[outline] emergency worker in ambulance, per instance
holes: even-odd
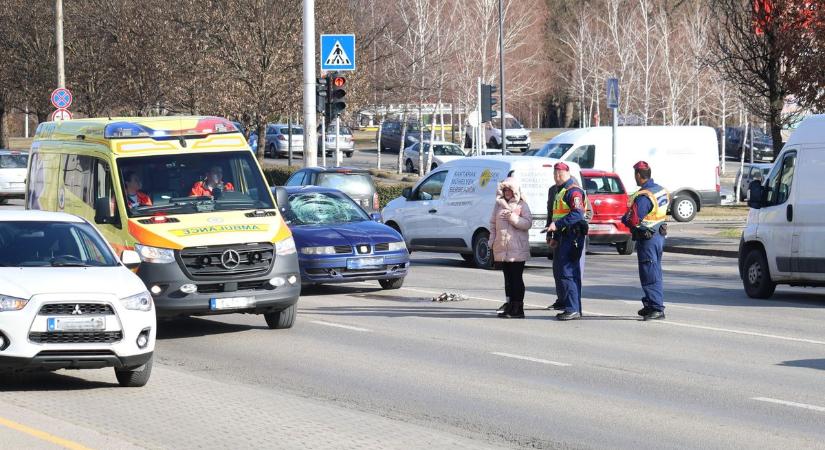
[[[633,239],[636,243],[640,281],[645,296],[641,299],[643,308],[637,312],[644,320],[656,320],[665,318],[664,307],[662,260],[664,242],[667,231],[666,216],[670,202],[670,195],[664,188],[656,184],[651,177],[651,167],[644,161],[639,161],[634,167],[634,175],[637,185],[641,188],[629,198],[627,213],[623,216],[622,221],[631,231]]]
[[[126,203],[128,208],[131,209],[140,206],[150,206],[153,204],[151,199],[147,194],[142,191],[142,181],[139,174],[135,172],[129,171],[124,173],[124,183],[126,191]]]
[[[550,244],[554,248],[553,265],[554,277],[557,281],[557,292],[563,311],[555,317],[563,321],[581,318],[581,279],[582,269],[580,263],[584,249],[587,230],[587,224],[585,217],[586,196],[584,191],[570,175],[569,166],[562,162],[558,162],[554,167],[554,180],[558,188],[553,206],[552,221],[545,230],[554,234]]]
[[[213,197],[219,197],[221,192],[234,191],[234,187],[232,183],[223,181],[223,170],[221,166],[215,165],[210,168],[203,180],[196,182],[192,187],[190,194],[193,197],[204,196]]]

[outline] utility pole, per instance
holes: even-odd
[[[499,51],[500,55],[499,59],[500,85],[499,91],[501,104],[500,107],[501,146],[502,151],[502,155],[506,154],[507,144],[506,134],[505,105],[505,80],[504,57],[504,13],[503,0],[499,0]]]
[[[63,31],[63,4],[62,0],[55,0],[55,31],[56,45],[57,87],[60,88],[65,88],[64,52]]]
[[[304,167],[317,166],[316,99],[315,54],[315,31],[314,0],[303,0],[303,79],[304,83],[303,102],[304,124]]]

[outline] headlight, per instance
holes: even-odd
[[[131,310],[146,311],[150,311],[152,306],[152,298],[148,290],[141,293],[133,296],[124,298],[120,300],[122,304],[126,309]]]
[[[331,246],[322,246],[320,247],[306,247],[301,249],[301,253],[308,255],[324,255],[335,254],[335,249]]]
[[[279,256],[283,256],[290,255],[296,253],[296,247],[294,239],[291,237],[276,243],[276,254]]]
[[[29,300],[13,297],[7,296],[0,294],[0,312],[9,311],[15,311],[20,310],[25,307]]]
[[[396,242],[390,242],[389,245],[389,251],[393,251],[402,250],[402,249],[406,250],[406,246],[404,241],[400,241]]]
[[[135,249],[140,257],[141,261],[149,263],[170,263],[174,262],[174,251],[170,249],[158,248],[144,245],[136,244]]]

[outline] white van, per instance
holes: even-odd
[[[488,245],[490,216],[494,207],[497,185],[510,174],[520,182],[523,193],[533,216],[533,225],[529,232],[531,252],[535,254],[546,254],[548,250],[544,235],[539,232],[545,227],[547,192],[553,184],[553,166],[556,161],[545,158],[514,156],[481,156],[451,161],[437,168],[412,188],[405,189],[402,197],[397,198],[388,203],[382,212],[384,222],[402,234],[409,250],[460,253],[464,259],[482,268],[490,268],[493,263],[492,253]],[[570,172],[577,180],[581,180],[578,164],[570,163]]]
[[[531,145],[530,131],[523,126],[512,114],[505,113],[506,134],[507,146],[508,150],[519,150],[523,152],[528,151]],[[487,149],[501,149],[502,143],[501,118],[495,117],[488,123],[483,124],[485,131],[485,141]],[[472,114],[478,114],[472,111],[465,126],[465,147],[471,148],[474,134],[474,118]]]
[[[635,185],[633,165],[640,160],[648,161],[652,168],[652,175],[656,183],[666,188],[672,194],[671,213],[675,220],[685,222],[692,220],[704,205],[720,205],[719,155],[716,134],[713,128],[700,126],[623,126],[617,128],[617,143],[616,172],[631,193]],[[613,171],[612,144],[612,127],[592,127],[568,131],[560,134],[548,142],[534,155],[576,162],[584,169]]]
[[[825,286],[825,199],[819,182],[825,172],[825,115],[814,115],[805,119],[794,132],[775,161],[773,168],[762,184],[758,181],[751,182],[749,201],[750,211],[740,244],[739,257],[739,269],[747,296],[754,298],[771,298],[777,284],[788,284],[794,286]]]

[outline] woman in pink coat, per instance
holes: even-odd
[[[508,300],[504,307],[500,309],[499,317],[506,318],[524,318],[523,304],[525,291],[525,286],[523,280],[523,272],[525,263],[530,256],[529,237],[528,231],[532,224],[532,215],[520,189],[520,185],[514,178],[508,177],[498,187],[495,206],[490,221],[490,247],[493,251],[494,260],[501,263],[503,269],[505,282],[505,294]]]

